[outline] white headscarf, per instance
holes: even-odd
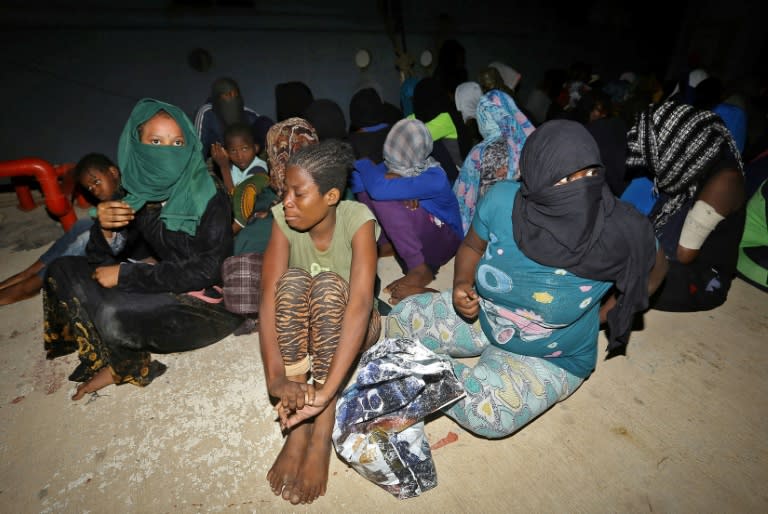
[[[469,119],[476,118],[476,111],[478,103],[483,94],[481,87],[477,82],[470,81],[459,84],[455,91],[455,99],[456,107],[462,115],[465,122]]]
[[[496,68],[501,76],[506,86],[513,91],[515,90],[522,76],[518,71],[503,63],[495,61],[487,65],[490,67]]]

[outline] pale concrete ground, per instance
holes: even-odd
[[[648,313],[643,330],[634,334],[627,357],[598,362],[597,371],[574,395],[510,438],[494,442],[472,436],[444,417],[426,425],[431,442],[455,432],[459,441],[433,451],[440,485],[418,498],[399,501],[361,477],[333,456],[328,494],[311,506],[294,507],[271,494],[264,477],[282,443],[266,393],[256,335],[227,338],[216,345],[190,353],[160,357],[170,369],[145,390],[130,386],[110,387],[94,402],[68,400],[74,385],[66,380],[76,363],[74,356],[46,362],[42,346],[41,297],[0,308],[0,363],[4,379],[0,387],[0,513],[50,512],[245,512],[268,511],[372,512],[767,512],[768,508],[768,386],[766,375],[768,332],[768,295],[736,280],[728,303],[715,311],[692,314]],[[27,229],[29,238],[58,230],[41,209],[25,214],[15,209],[13,194],[0,194],[0,239]],[[23,251],[0,247],[0,274],[4,277],[29,265],[46,247]],[[384,284],[398,275],[392,258],[379,263]],[[451,282],[451,266],[441,272],[436,286],[447,287]]]

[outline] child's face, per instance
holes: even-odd
[[[236,165],[239,169],[244,170],[254,159],[258,152],[258,146],[246,137],[240,136],[232,136],[227,139],[226,144],[226,151],[231,162]]]
[[[285,178],[285,194],[283,198],[283,205],[286,223],[292,228],[299,231],[308,231],[325,219],[335,198],[329,198],[336,190],[332,189],[324,195],[320,193],[317,185],[310,174],[301,167],[293,165],[287,168]]]
[[[144,123],[141,133],[140,140],[142,144],[165,146],[185,146],[185,140],[183,132],[175,119],[165,114],[158,113]]]
[[[112,199],[119,186],[119,172],[116,167],[111,167],[105,171],[97,169],[89,169],[81,176],[80,185],[100,201],[107,201]]]

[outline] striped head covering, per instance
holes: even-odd
[[[518,164],[521,152],[527,138],[535,129],[533,125],[517,106],[511,96],[499,90],[492,90],[485,94],[478,102],[477,113],[478,128],[485,142],[498,138],[505,138],[508,149],[508,175],[514,175],[518,169]]]
[[[270,185],[281,200],[285,189],[284,182],[286,165],[290,157],[299,149],[312,144],[316,144],[320,141],[314,128],[309,122],[301,118],[293,117],[277,123],[272,126],[267,133],[266,139],[268,162],[270,169]]]
[[[439,166],[438,162],[430,156],[433,146],[433,139],[425,124],[418,120],[403,119],[397,122],[392,128],[388,134],[383,147],[383,155],[388,171],[407,177],[416,176],[428,168]]]
[[[645,168],[654,178],[655,190],[667,194],[670,198],[652,221],[656,229],[660,228],[690,199],[694,197],[703,178],[720,156],[723,149],[727,148],[738,162],[739,169],[743,171],[738,149],[728,129],[719,116],[710,111],[697,109],[689,105],[669,101],[656,106],[652,105],[642,112],[627,135],[628,152],[626,162],[626,168]]]

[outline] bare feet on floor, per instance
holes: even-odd
[[[107,386],[115,383],[111,370],[107,365],[100,370],[88,381],[79,385],[76,392],[72,397],[72,400],[76,401],[82,399],[85,394],[91,393],[99,390]]]
[[[280,452],[267,475],[267,479],[274,494],[278,496],[282,494],[284,499],[289,500],[291,496],[285,496],[291,492],[290,487],[294,484],[305,456],[311,435],[312,423],[305,422],[291,429]]]
[[[309,504],[326,493],[331,452],[331,439],[335,413],[335,401],[332,401],[315,419],[310,438],[299,472],[293,484],[287,485],[283,493],[283,498],[288,500],[293,504]]]
[[[430,267],[426,264],[422,264],[413,268],[403,277],[394,281],[384,288],[384,292],[391,295],[389,303],[393,305],[398,303],[399,301],[408,296],[434,290],[425,287],[433,281],[435,277]]]

